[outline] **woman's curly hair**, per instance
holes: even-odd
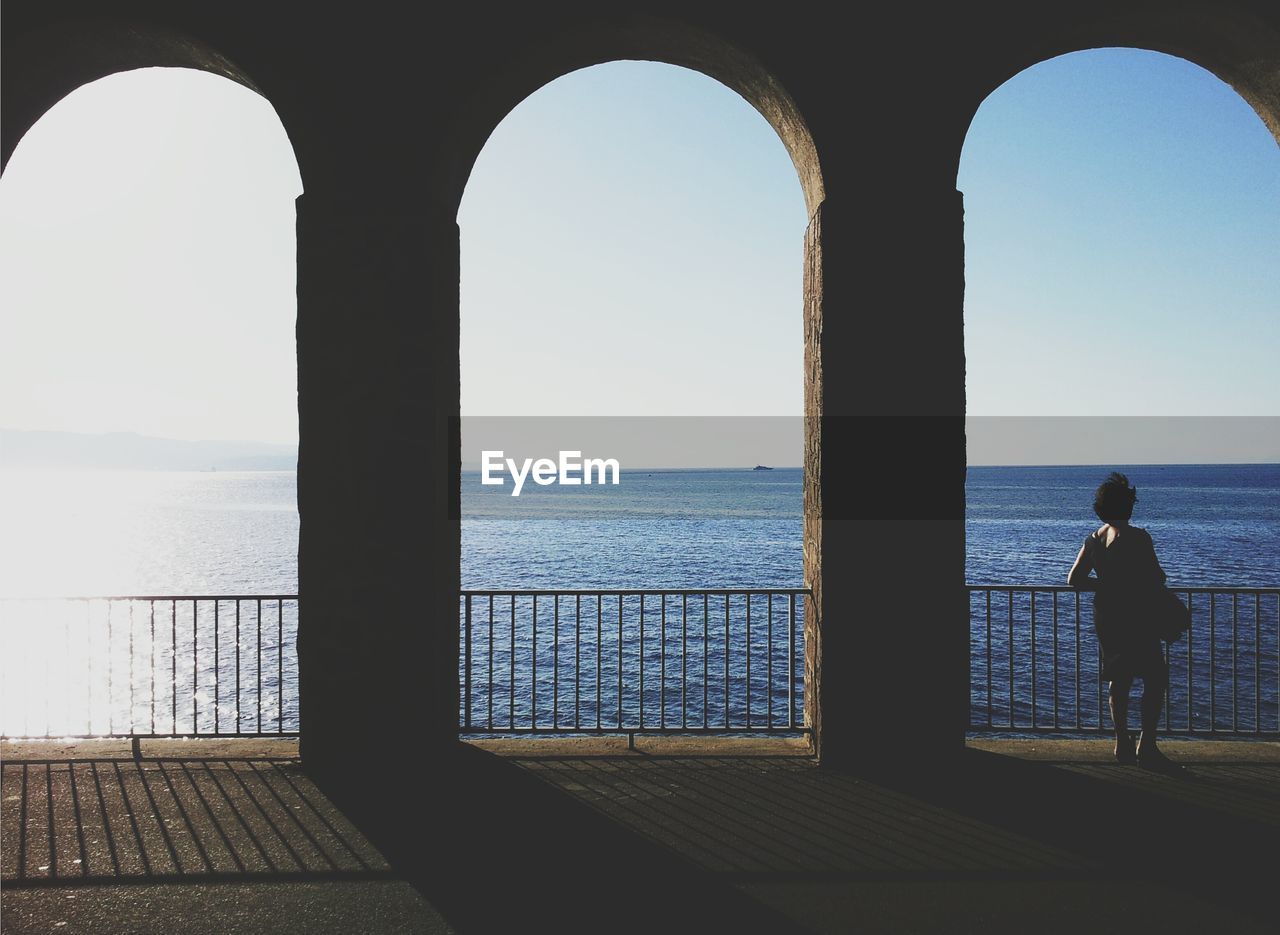
[[[1094,512],[1104,522],[1110,524],[1124,523],[1130,519],[1137,497],[1136,488],[1130,486],[1126,475],[1113,471],[1107,479],[1096,489],[1094,499]]]

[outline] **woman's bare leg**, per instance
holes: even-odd
[[[1163,756],[1159,753],[1156,742],[1156,735],[1167,688],[1167,670],[1162,666],[1159,672],[1153,676],[1144,678],[1143,693],[1141,704],[1142,731],[1139,742],[1139,753],[1142,759],[1151,759],[1158,756],[1163,760]]]
[[[1129,693],[1132,685],[1132,677],[1114,680],[1110,683],[1109,694],[1109,706],[1116,738],[1115,753],[1116,757],[1123,762],[1131,762],[1134,755],[1134,743],[1128,728]]]

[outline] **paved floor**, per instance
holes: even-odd
[[[942,775],[843,774],[818,769],[795,749],[696,748],[466,747],[448,772],[398,759],[368,765],[367,778],[385,780],[387,796],[358,795],[317,785],[285,745],[247,751],[244,745],[155,747],[138,763],[123,746],[4,745],[0,845],[3,932],[272,932],[741,931],[1135,932],[1272,931],[1280,808],[1280,744],[1168,744],[1165,749],[1188,768],[1176,778],[1115,765],[1104,741],[981,741]]]
[[[296,759],[260,758],[193,757],[134,760],[122,757],[54,758],[45,757],[6,758],[3,764],[3,807],[0,811],[4,932],[412,932],[452,931],[409,882],[397,878],[385,859],[307,777]]]

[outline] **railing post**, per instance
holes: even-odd
[[[465,597],[464,655],[464,725],[470,729],[472,720],[471,713],[472,702],[471,683],[472,653],[471,631],[472,621],[472,596],[468,593]]]

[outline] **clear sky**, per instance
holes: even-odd
[[[701,74],[655,63],[613,63],[562,76],[525,100],[498,127],[475,165],[461,208],[463,414],[798,415],[802,409],[801,253],[805,214],[800,187],[783,146],[762,118],[733,92]],[[1132,50],[1103,50],[1056,58],[1025,71],[989,96],[972,123],[957,179],[966,203],[966,341],[968,410],[975,415],[1280,415],[1280,149],[1252,110],[1226,84],[1184,60]],[[0,348],[0,427],[140,432],[177,438],[296,439],[294,205],[301,183],[286,135],[269,103],[227,80],[195,72],[155,69],[113,76],[78,90],[53,108],[24,138],[0,183],[0,278],[3,302]]]
[[[541,88],[511,111],[488,140],[472,172],[460,207],[463,415],[795,415],[802,412],[802,257],[807,217],[800,185],[786,149],[768,123],[735,92],[697,72],[653,62],[617,62],[573,72]]]
[[[1043,62],[1019,74],[987,97],[970,126],[957,182],[965,197],[967,406],[976,415],[1280,415],[1280,148],[1254,111],[1225,82],[1185,60],[1151,52],[1112,49],[1078,53]]]
[[[297,439],[295,204],[301,185],[294,153],[276,113],[261,96],[224,78],[185,69],[149,69],[113,75],[74,91],[46,113],[21,141],[0,181],[0,271],[3,335],[0,345],[0,428],[91,432],[128,431],[181,439],[238,439],[291,442]]]

